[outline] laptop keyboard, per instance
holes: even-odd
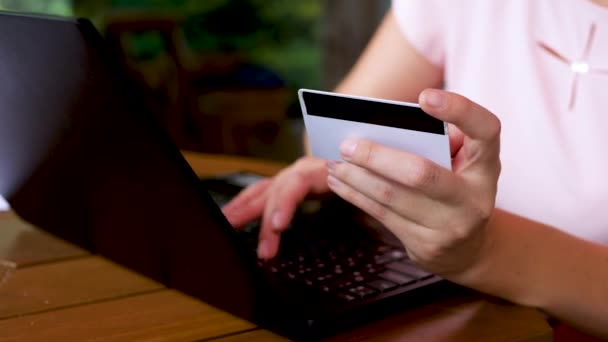
[[[323,240],[314,242],[316,247],[310,248],[305,252],[288,253],[283,247],[277,258],[267,261],[258,260],[259,265],[268,272],[280,277],[314,288],[319,291],[333,295],[345,301],[353,301],[377,295],[433,277],[434,275],[415,267],[407,257],[405,251],[401,248],[376,241],[360,240],[357,244],[353,241],[349,243]]]
[[[338,298],[343,301],[351,302],[372,297],[437,276],[418,268],[411,262],[402,246],[395,241],[386,241],[359,229],[342,229],[349,234],[335,234],[324,239],[325,234],[314,233],[320,227],[298,227],[298,229],[290,229],[284,233],[279,253],[276,258],[266,261],[258,259],[258,264],[270,276],[297,283]],[[239,231],[248,247],[255,251],[258,240],[259,222],[253,222]],[[214,191],[208,191],[220,207],[229,201],[230,197]]]

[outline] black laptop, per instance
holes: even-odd
[[[368,228],[348,218],[357,216],[353,208],[335,199],[324,203],[319,210],[312,212],[301,211],[284,238],[279,257],[263,263],[255,257],[256,223],[239,232],[232,228],[205,187],[209,187],[218,202],[233,195],[243,186],[224,179],[201,182],[153,116],[106,49],[102,38],[88,21],[17,15],[2,13],[0,19],[0,95],[0,193],[21,217],[44,230],[226,311],[294,339],[317,339],[409,306],[422,304],[446,294],[454,287],[435,276],[416,268],[408,259],[402,247],[383,230]]]

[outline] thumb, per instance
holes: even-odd
[[[501,125],[497,117],[488,110],[463,96],[445,91],[434,89],[427,89],[420,94],[419,101],[423,110],[429,114],[441,120],[451,123],[460,129],[468,138],[489,142],[494,142],[499,138]]]

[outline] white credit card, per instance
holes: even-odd
[[[426,158],[447,169],[451,169],[451,158],[449,144],[448,127],[446,123],[427,114],[417,104],[333,93],[306,89],[300,89],[298,93],[310,146],[313,155],[327,160],[342,160],[339,150],[340,145],[346,138],[359,138],[375,142],[386,146],[416,154]]]

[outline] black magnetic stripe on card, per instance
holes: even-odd
[[[386,126],[436,134],[445,135],[444,123],[440,120],[433,117],[424,112],[422,108],[383,102],[379,102],[362,99],[347,97],[324,94],[303,91],[302,96],[305,104],[306,110],[309,115]]]

